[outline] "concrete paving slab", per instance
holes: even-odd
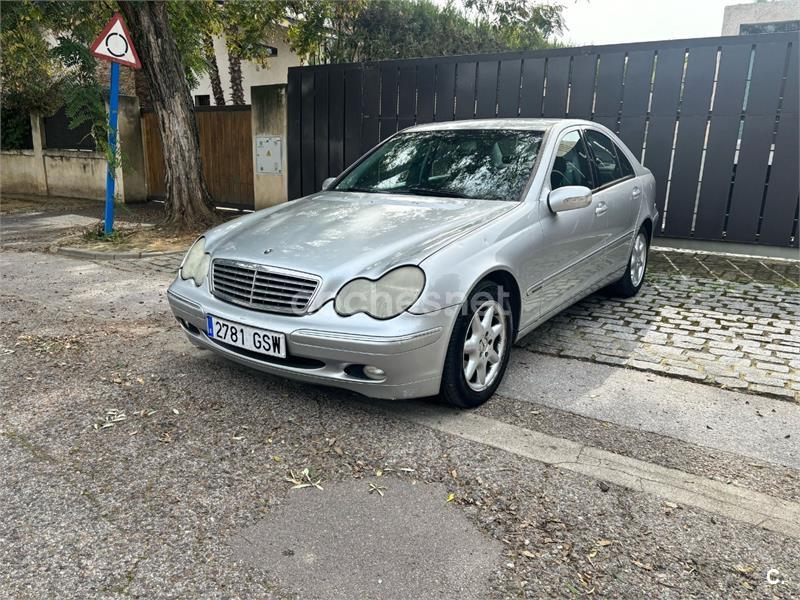
[[[378,598],[390,600],[457,598],[467,600],[487,597],[490,571],[502,561],[502,545],[482,535],[458,509],[447,503],[447,489],[440,485],[419,483],[415,485],[394,478],[382,477],[325,485],[322,491],[308,488],[292,491],[287,502],[263,521],[240,532],[233,540],[234,557],[266,571],[305,599],[326,600],[350,600],[354,598]],[[370,491],[369,482],[385,487],[382,495]]]
[[[504,396],[556,408],[585,416],[671,437],[703,446],[800,469],[800,405],[770,398],[723,390],[710,386],[649,373],[528,352],[516,347],[503,382],[497,392]]]

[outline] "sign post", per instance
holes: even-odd
[[[107,170],[105,206],[104,217],[104,234],[109,235],[113,232],[114,212],[115,182],[119,86],[120,64],[136,69],[141,68],[141,63],[132,42],[130,34],[124,21],[119,13],[115,13],[96,40],[92,44],[90,48],[91,53],[96,57],[110,62],[109,121],[108,142],[110,155]]]

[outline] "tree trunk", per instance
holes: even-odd
[[[206,35],[204,38],[204,51],[205,57],[208,63],[208,72],[214,98],[215,105],[223,107],[226,103],[220,78],[217,60],[213,43],[211,36]]]
[[[244,105],[245,103],[243,84],[242,80],[241,61],[235,50],[229,49],[229,71],[231,83],[231,90],[232,104],[237,105]]]
[[[228,35],[231,29],[226,29],[226,44],[228,52],[229,73],[231,85],[231,97],[233,105],[245,105],[243,82],[242,77],[240,49],[228,41],[234,36]]]
[[[134,44],[142,62],[142,67],[148,82],[153,108],[157,117],[165,161],[166,179],[166,198],[165,207],[167,224],[183,230],[204,228],[214,223],[215,219],[212,203],[202,169],[198,132],[192,107],[192,100],[179,54],[170,28],[165,2],[124,1],[120,0],[118,4],[130,29]]]

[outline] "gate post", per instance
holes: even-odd
[[[287,182],[286,137],[287,133],[286,96],[286,84],[251,86],[251,115],[253,147],[253,171],[254,203],[256,211],[288,200]]]

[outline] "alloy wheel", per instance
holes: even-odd
[[[502,307],[495,299],[484,302],[473,315],[465,337],[463,349],[463,372],[467,384],[472,390],[480,392],[492,385],[500,370],[504,355],[507,350],[507,334],[506,321]]]
[[[645,272],[647,257],[647,241],[643,232],[639,232],[635,240],[630,259],[630,269],[631,282],[636,289],[641,283]]]

